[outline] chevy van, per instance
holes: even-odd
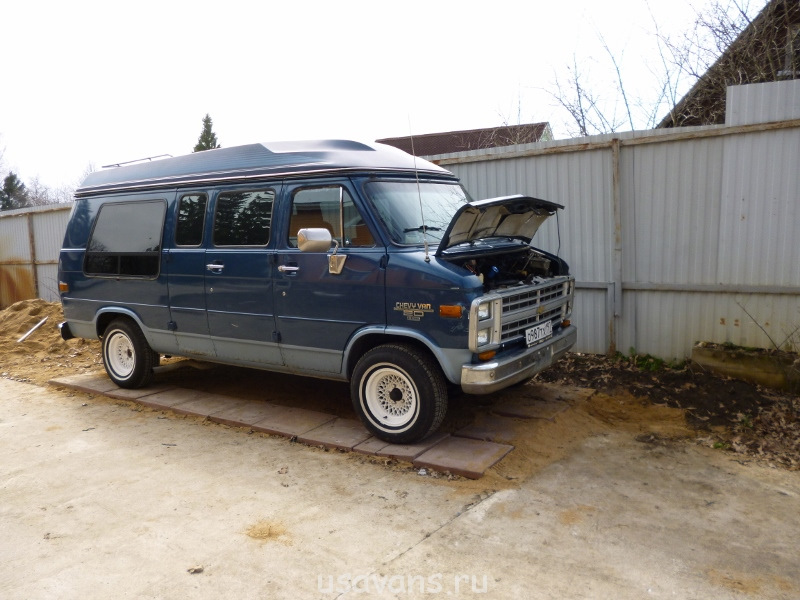
[[[59,261],[59,287],[65,320],[60,326],[63,339],[75,337],[101,339],[104,365],[110,379],[123,389],[147,386],[162,355],[191,357],[201,360],[349,382],[354,409],[370,433],[391,443],[411,443],[432,434],[444,419],[450,390],[459,388],[468,394],[487,394],[527,380],[563,355],[576,342],[576,328],[570,321],[575,283],[563,258],[531,245],[537,229],[563,206],[524,195],[473,201],[454,175],[439,166],[384,145],[332,140],[244,145],[91,172],[77,190]]]

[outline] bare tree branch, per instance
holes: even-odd
[[[698,125],[724,122],[726,88],[730,85],[775,80],[800,73],[800,52],[794,52],[793,34],[800,46],[800,0],[714,0],[704,12],[695,14],[693,25],[680,35],[665,35],[651,10],[655,47],[659,60],[648,68],[653,77],[651,83],[637,81],[633,88],[625,77],[623,53],[614,50],[602,35],[598,36],[607,58],[604,66],[609,75],[599,79],[601,85],[612,78],[616,81],[617,97],[605,97],[606,90],[587,79],[586,60],[574,55],[571,64],[566,67],[566,77],[557,75],[550,95],[569,116],[570,129],[582,136],[617,131],[622,125],[634,129],[640,127]],[[624,108],[625,118],[618,117],[619,107]],[[694,84],[691,95],[684,96]]]
[[[600,40],[613,65],[616,75],[618,85],[618,89],[622,97],[628,118],[628,122],[632,131],[636,128],[634,123],[633,116],[631,112],[631,108],[622,79],[620,68],[616,58],[614,54],[609,47],[602,35],[600,35]]]

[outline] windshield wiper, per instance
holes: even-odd
[[[407,228],[403,229],[404,233],[407,233],[417,231],[421,232],[432,231],[441,231],[441,228],[437,227],[426,226],[422,225],[417,227]]]

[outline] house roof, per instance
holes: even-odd
[[[233,147],[215,149],[179,156],[96,171],[88,175],[76,191],[76,196],[81,197],[103,192],[144,189],[166,186],[178,187],[199,184],[247,182],[268,176],[290,178],[312,173],[335,173],[361,171],[371,172],[418,173],[436,176],[453,176],[448,171],[426,161],[417,159],[391,146],[374,143],[370,144],[345,140],[319,140],[315,141],[259,143]]]
[[[800,77],[800,36],[797,31],[800,26],[800,2],[796,0],[770,0],[761,11],[730,45],[710,68],[702,75],[691,89],[659,123],[657,128],[720,124],[725,122],[726,89],[730,85],[769,82],[781,79],[794,79]]]
[[[427,156],[529,143],[551,139],[552,133],[547,122],[481,129],[466,130],[379,139],[377,142],[390,145],[417,156]]]

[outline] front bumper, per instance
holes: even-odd
[[[479,364],[463,364],[461,370],[461,387],[464,392],[470,394],[489,394],[530,378],[549,366],[569,350],[577,342],[577,328],[571,325],[562,329],[547,341],[532,347],[512,356],[501,359]]]

